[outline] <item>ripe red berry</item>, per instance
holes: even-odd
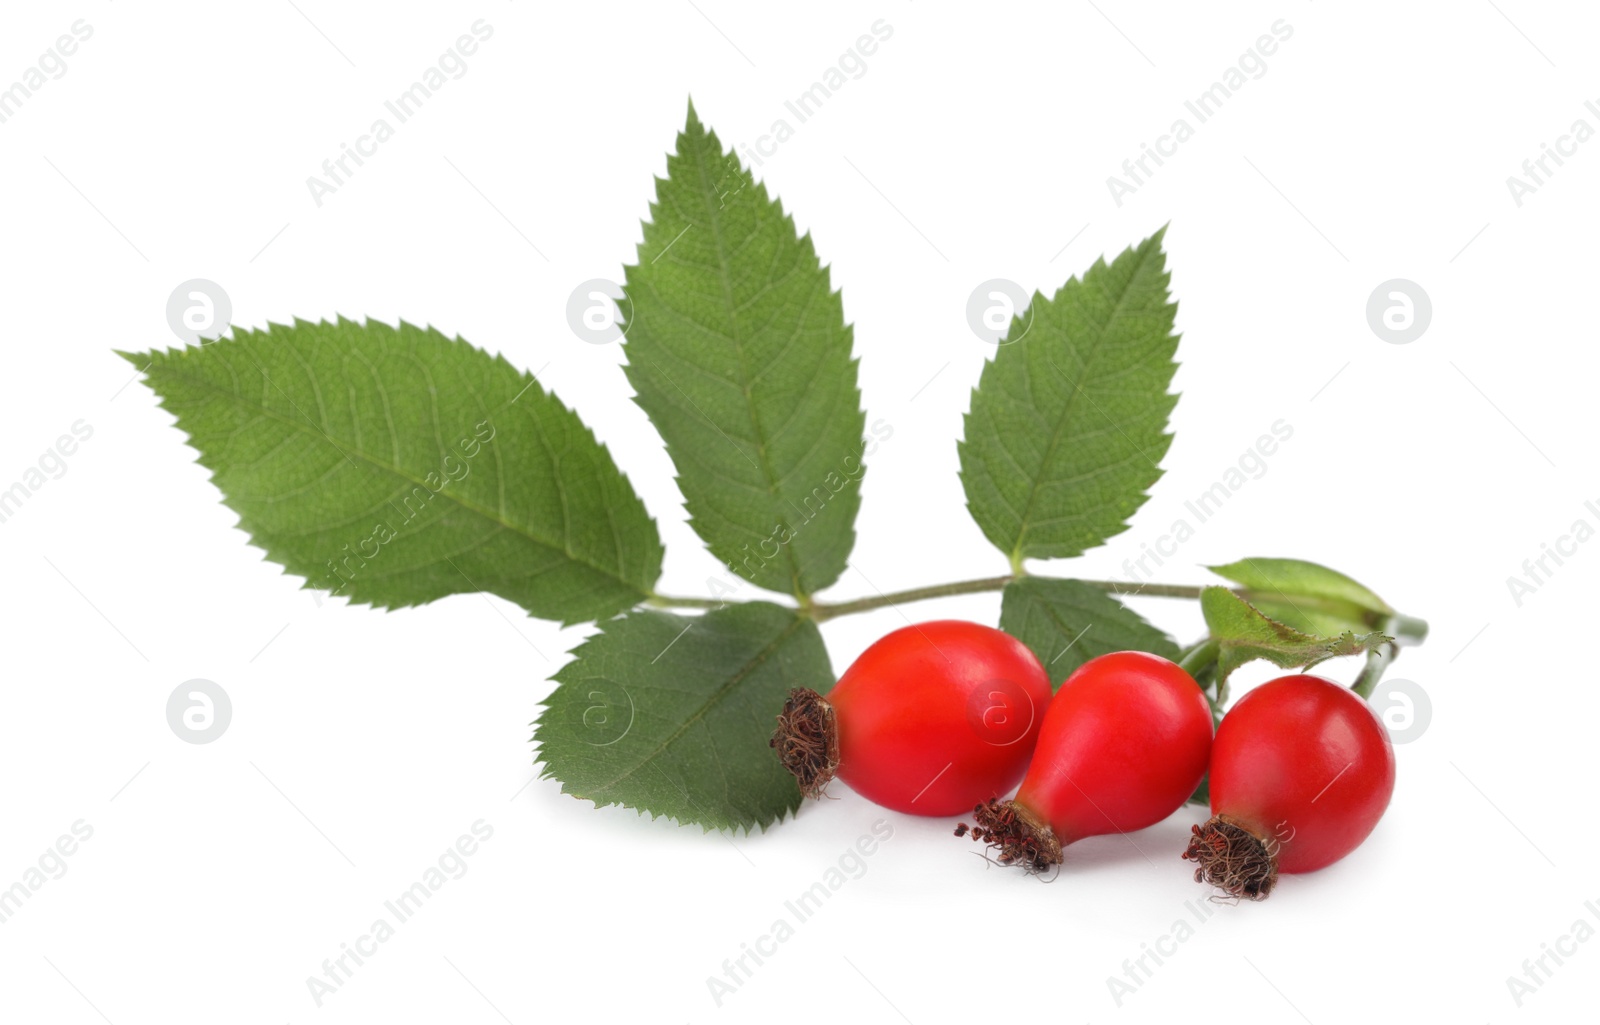
[[[898,811],[929,816],[953,815],[1013,788],[1025,772],[1051,692],[1047,674],[1026,645],[1000,630],[970,622],[943,619],[899,629],[874,642],[848,669],[825,698],[808,689],[792,690],[771,743],[806,795],[818,796],[835,775],[872,802]]]
[[[1317,676],[1293,675],[1275,679],[1246,694],[1225,716],[1217,731],[1210,767],[1211,820],[1194,830],[1184,858],[1196,862],[1195,880],[1209,882],[1233,897],[1261,900],[1270,895],[1279,873],[1309,872],[1329,865],[1351,852],[1371,833],[1388,805],[1394,787],[1394,754],[1386,729],[1364,699],[1349,689]]]
[[[1211,748],[1213,723],[1207,699],[1192,677],[1178,665],[1158,656],[1140,652],[1117,652],[1090,660],[1068,677],[1046,712],[1035,755],[1014,801],[989,801],[974,808],[977,824],[970,835],[999,849],[998,861],[1040,871],[1062,860],[1062,847],[1085,837],[1144,829],[1174,812],[1194,791],[1205,773]]]

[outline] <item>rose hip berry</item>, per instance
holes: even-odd
[[[1026,770],[1051,693],[1047,674],[1027,646],[1000,630],[970,622],[944,619],[898,629],[875,642],[850,666],[825,698],[808,688],[791,691],[770,744],[808,797],[817,797],[835,776],[872,802],[898,811],[929,816],[954,815],[1013,788]]]
[[[971,837],[998,849],[997,861],[1039,872],[1062,861],[1062,847],[1085,837],[1143,829],[1165,818],[1185,802],[1205,774],[1212,741],[1213,723],[1207,699],[1190,674],[1169,660],[1142,652],[1117,652],[1090,660],[1069,676],[1047,709],[1034,757],[1015,800],[982,802],[973,810],[978,824],[970,829]],[[967,835],[969,828],[962,823],[955,834]]]
[[[1195,880],[1208,882],[1234,897],[1261,901],[1271,893],[1279,873],[1311,872],[1339,860],[1363,843],[1384,813],[1393,791],[1395,762],[1387,729],[1364,700],[1353,691],[1318,676],[1293,675],[1275,679],[1246,694],[1223,718],[1216,735],[1210,766],[1211,821],[1195,827],[1184,858],[1196,863]]]

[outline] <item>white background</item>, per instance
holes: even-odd
[[[1226,11],[1109,0],[1030,5],[649,3],[641,4],[82,3],[8,5],[0,33],[0,85],[21,74],[79,17],[94,36],[0,128],[0,285],[5,326],[0,487],[10,486],[78,419],[95,434],[0,530],[5,657],[0,714],[0,886],[10,886],[79,818],[94,834],[0,931],[0,1016],[9,1021],[784,1021],[1355,1021],[1571,1021],[1594,1013],[1600,942],[1588,941],[1519,1010],[1506,984],[1600,902],[1592,786],[1597,694],[1591,655],[1600,544],[1585,545],[1518,608],[1506,582],[1600,500],[1593,455],[1595,233],[1600,140],[1588,142],[1518,207],[1505,181],[1600,99],[1591,50],[1600,18],[1574,4],[1234,4]],[[1197,808],[1137,835],[1082,842],[1052,885],[986,867],[944,822],[886,814],[846,792],[763,835],[729,839],[560,796],[556,782],[534,781],[528,729],[553,672],[581,637],[475,595],[389,615],[316,598],[251,547],[166,414],[112,351],[177,344],[164,317],[169,292],[193,276],[223,284],[240,325],[344,315],[435,324],[533,371],[584,416],[640,489],[669,546],[662,591],[697,595],[718,566],[687,527],[663,447],[627,394],[618,347],[584,344],[566,326],[565,303],[578,281],[621,277],[689,97],[726,142],[750,144],[880,17],[894,35],[757,173],[814,236],[855,327],[865,407],[895,430],[868,465],[854,565],[827,598],[1005,572],[963,507],[954,442],[988,347],[963,318],[974,285],[1001,276],[1044,291],[1165,224],[1183,361],[1167,473],[1129,531],[1080,561],[1034,570],[1112,577],[1281,417],[1295,435],[1162,572],[1171,582],[1203,582],[1203,565],[1255,554],[1310,557],[1352,573],[1434,629],[1390,671],[1424,687],[1434,710],[1426,735],[1399,748],[1395,801],[1368,844],[1330,870],[1286,880],[1268,903],[1219,909],[1119,1009],[1106,984],[1204,895],[1177,856]],[[305,183],[480,17],[495,29],[468,66],[319,209]],[[495,832],[452,881],[318,1010],[306,985],[479,818]],[[1145,186],[1116,205],[1105,183],[1281,18],[1294,36]],[[894,838],[719,1009],[706,985],[881,816]],[[232,727],[213,744],[183,743],[164,718],[168,693],[196,676],[219,682],[234,702]],[[1367,295],[1396,276],[1424,286],[1435,313],[1419,341],[1392,346],[1367,327]],[[825,626],[836,671],[903,618],[888,609]],[[996,595],[906,606],[906,617],[996,619]],[[1188,603],[1147,600],[1138,607],[1186,642],[1201,630]]]

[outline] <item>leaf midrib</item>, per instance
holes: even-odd
[[[694,165],[702,186],[698,193],[705,207],[718,262],[719,279],[729,317],[730,335],[739,369],[740,389],[755,438],[759,465],[767,483],[768,497],[775,501],[779,499],[776,479],[768,458],[766,438],[757,416],[750,384],[751,378],[745,357],[737,306],[734,301],[721,221],[709,198],[713,187],[707,174],[705,151],[713,145],[712,133],[703,130],[698,143],[694,148]],[[783,551],[790,573],[792,590],[796,598],[804,601],[807,597],[800,580],[800,569],[792,544],[784,544]],[[721,156],[720,141],[714,147]],[[758,214],[757,233],[761,229]]]
[[[1117,298],[1111,314],[1101,328],[1087,355],[1082,360],[1082,370],[1058,417],[1049,443],[1041,461],[1040,472],[1031,482],[1028,499],[1020,518],[1016,542],[1010,557],[1015,561],[1021,560],[1037,497],[1045,482],[1044,477],[1062,440],[1066,426],[1092,364],[1105,342],[1111,328],[1121,314],[1136,279],[1140,276],[1149,257],[1149,250],[1141,250],[1126,284]],[[1088,274],[1080,283],[1080,287],[1088,287]]]
[[[249,409],[255,410],[304,434],[314,433],[347,456],[352,456],[380,470],[387,471],[413,485],[431,488],[426,481],[357,449],[352,448],[318,425],[304,423],[221,387],[206,378],[182,372],[177,362],[165,362],[159,366],[160,372],[193,385],[197,385]],[[645,597],[647,592],[621,576],[618,571],[606,568],[576,554],[565,544],[558,545],[534,535],[525,528],[463,498],[447,489],[441,489],[434,494],[444,495],[458,506],[508,530],[539,547],[559,552],[574,562],[596,571]],[[158,370],[153,363],[149,370]],[[263,371],[263,377],[271,377]]]
[[[709,710],[758,668],[763,665],[803,622],[799,616],[791,615],[788,623],[778,635],[742,666],[720,687],[683,723],[652,750],[621,774],[608,782],[594,787],[595,793],[604,793],[629,778],[643,767],[652,763],[695,724],[705,717]],[[675,620],[683,618],[664,614]]]

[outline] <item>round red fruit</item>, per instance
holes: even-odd
[[[1248,693],[1227,713],[1217,731],[1210,768],[1210,797],[1213,819],[1195,828],[1185,858],[1196,863],[1196,880],[1210,882],[1231,896],[1259,900],[1271,893],[1279,873],[1308,873],[1340,860],[1367,839],[1388,806],[1394,786],[1395,762],[1389,734],[1367,702],[1350,689],[1315,675],[1291,675],[1269,681]]]
[[[1000,630],[967,621],[940,620],[898,629],[875,642],[849,667],[826,698],[804,688],[791,691],[771,743],[806,795],[816,797],[835,776],[876,804],[907,813],[934,816],[954,815],[1010,790],[1022,777],[1040,731],[1040,722],[1051,695],[1047,674],[1027,646]]]

